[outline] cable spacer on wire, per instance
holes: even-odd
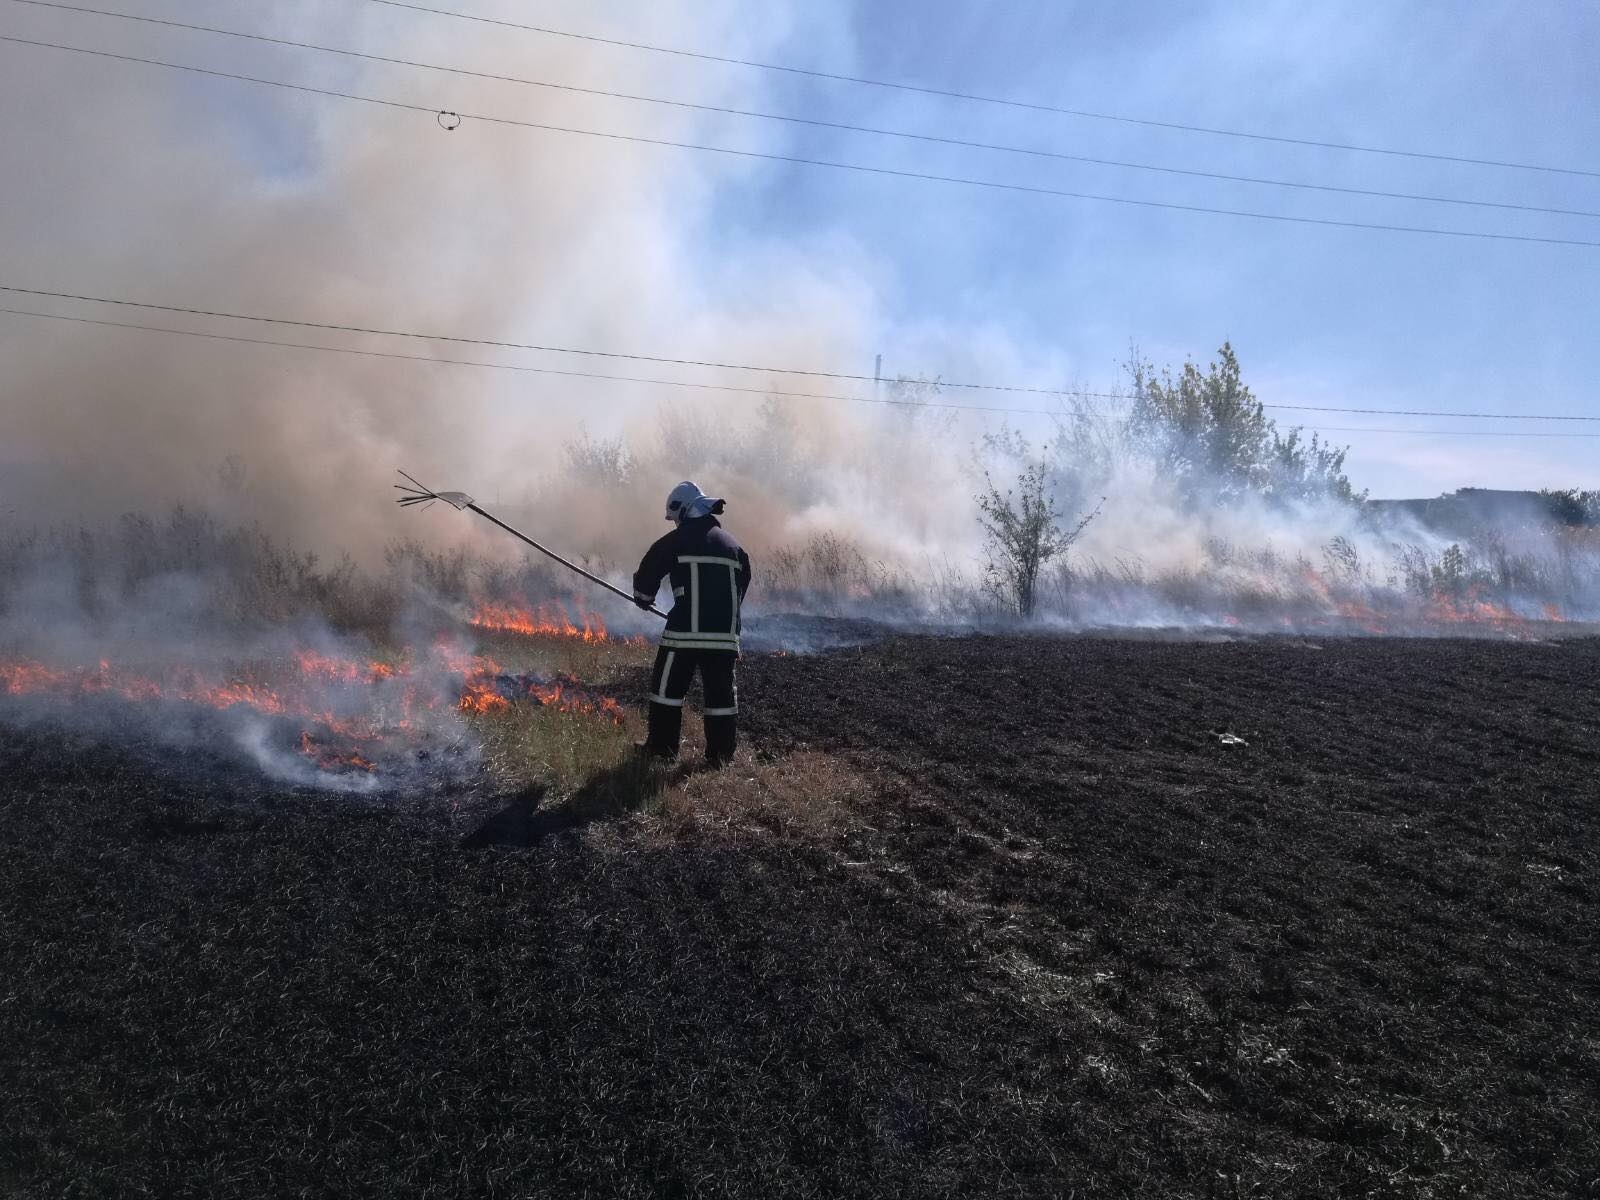
[[[442,110],[437,115],[436,119],[440,127],[448,131],[452,131],[459,127],[462,121],[460,114],[452,111]]]

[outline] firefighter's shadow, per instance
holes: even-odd
[[[644,802],[640,786],[650,768],[635,762],[627,762],[595,774],[567,799],[553,801],[547,788],[540,784],[513,795],[506,807],[489,818],[460,842],[461,849],[532,846],[549,836],[621,818],[639,810]],[[658,777],[654,781],[658,786],[664,781]]]

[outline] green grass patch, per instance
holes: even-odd
[[[482,742],[486,764],[499,781],[512,788],[543,784],[558,792],[572,792],[596,775],[612,770],[632,755],[633,735],[626,722],[617,723],[607,717],[520,701],[501,711],[473,716],[472,723]]]

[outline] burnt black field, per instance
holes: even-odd
[[[539,801],[461,788],[354,799],[281,789],[191,753],[104,747],[41,730],[0,734],[0,1194],[26,1196],[727,1196],[1532,1197],[1600,1195],[1600,641],[1255,640],[1216,644],[1102,640],[899,637],[814,657],[748,657],[740,691],[758,760],[820,750],[870,783],[842,821],[822,828],[765,816],[671,827],[625,812],[541,823]]]

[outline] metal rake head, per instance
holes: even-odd
[[[397,471],[408,483],[392,485],[404,494],[397,501],[403,508],[422,504],[424,508],[436,501],[444,501],[459,510],[464,510],[474,503],[472,497],[460,492],[437,492],[428,488],[403,470]]]

